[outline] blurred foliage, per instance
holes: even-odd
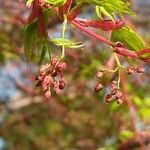
[[[64,92],[60,96],[56,96],[47,102],[40,95],[39,97],[43,100],[38,104],[33,104],[26,107],[11,111],[7,109],[7,104],[3,103],[0,104],[0,112],[8,111],[6,117],[5,115],[4,120],[0,125],[0,136],[5,139],[9,150],[76,150],[116,150],[124,141],[129,140],[135,136],[130,114],[129,109],[126,104],[120,105],[119,106],[114,103],[106,104],[104,101],[104,95],[107,91],[107,89],[102,91],[101,93],[94,93],[95,79],[95,74],[98,68],[107,62],[111,55],[109,50],[107,50],[103,44],[91,41],[86,36],[82,35],[80,31],[69,29],[67,30],[73,38],[71,41],[66,40],[66,45],[71,42],[72,46],[79,47],[81,43],[72,43],[72,41],[85,41],[84,48],[86,50],[78,49],[72,50],[71,47],[67,48],[65,61],[68,63],[68,69],[66,74],[67,82],[67,86]],[[139,75],[137,79],[135,76],[128,76],[126,84],[130,97],[130,101],[132,101],[136,108],[139,122],[138,125],[141,130],[148,132],[150,121],[150,101],[149,84],[150,70],[149,66],[143,63],[146,69],[145,75]],[[22,51],[16,52],[12,51],[13,48],[21,48],[22,34],[19,23],[17,26],[6,22],[4,24],[0,24],[0,62],[9,62],[11,58],[18,61],[23,60],[23,56]],[[20,90],[22,95],[21,99],[27,98],[27,94]],[[49,28],[50,31],[58,32],[57,27]],[[61,39],[53,41],[58,45],[61,45]],[[6,30],[8,24],[12,25]],[[56,54],[60,52],[57,46],[58,51],[55,51]],[[5,14],[12,18],[12,15]],[[51,49],[56,49],[54,45]],[[133,65],[137,65],[136,61]],[[30,97],[34,99],[34,95]],[[32,34],[27,36],[33,36]],[[108,85],[107,81],[105,85]],[[18,69],[22,69],[18,67]]]

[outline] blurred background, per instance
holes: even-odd
[[[107,90],[107,89],[98,94],[93,91],[94,87],[97,82],[95,78],[95,74],[99,66],[109,63],[111,56],[110,50],[107,50],[107,47],[101,43],[92,40],[78,30],[73,30],[69,25],[67,29],[67,36],[72,38],[77,41],[84,41],[84,50],[74,50],[66,49],[66,55],[65,60],[68,64],[68,68],[65,75],[67,82],[67,86],[65,89],[59,96],[54,94],[52,98],[48,101],[45,101],[40,90],[36,88],[33,80],[33,76],[36,72],[37,68],[36,63],[28,64],[25,59],[22,47],[23,33],[23,26],[20,22],[20,16],[25,19],[30,12],[23,0],[21,3],[17,0],[0,0],[0,150],[96,150],[139,149],[144,143],[146,150],[150,149],[150,66],[142,62],[139,64],[145,67],[146,71],[144,75],[126,77],[126,84],[127,90],[130,96],[131,106],[125,104],[118,106],[113,103],[107,104],[104,101],[104,96]],[[150,41],[150,0],[131,0],[131,7],[137,14],[137,20],[132,20],[134,27],[149,45]],[[48,30],[51,37],[61,37],[61,23],[57,17],[52,12]],[[94,16],[92,13],[92,8],[88,6],[82,9],[81,17],[86,18],[90,18]],[[142,141],[142,145],[136,132],[139,131]],[[57,50],[53,53],[59,53]]]

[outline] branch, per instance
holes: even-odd
[[[100,41],[112,47],[116,46],[115,45],[114,43],[107,39],[99,35],[85,27],[84,27],[76,22],[77,21],[71,21],[72,24],[78,28],[86,33],[93,38],[98,40],[99,41]]]

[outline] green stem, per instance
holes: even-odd
[[[64,41],[65,43],[64,39],[65,41],[65,35],[67,24],[67,19],[66,15],[64,15],[64,19],[62,33],[62,38],[63,42],[62,49],[62,53],[60,59],[63,59],[65,55],[65,46]]]
[[[116,53],[114,53],[114,58],[115,56],[116,62],[118,67],[122,67],[122,66]]]
[[[117,66],[118,70],[118,81],[117,85],[118,89],[120,88],[121,74],[121,70],[120,69],[124,67],[122,66],[116,53],[114,53],[114,58],[115,56],[116,61],[118,68]]]

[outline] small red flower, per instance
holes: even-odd
[[[44,95],[46,99],[49,99],[51,96],[51,92],[50,91],[46,91]]]
[[[98,83],[95,88],[95,92],[98,92],[103,89],[103,85],[100,83]]]

